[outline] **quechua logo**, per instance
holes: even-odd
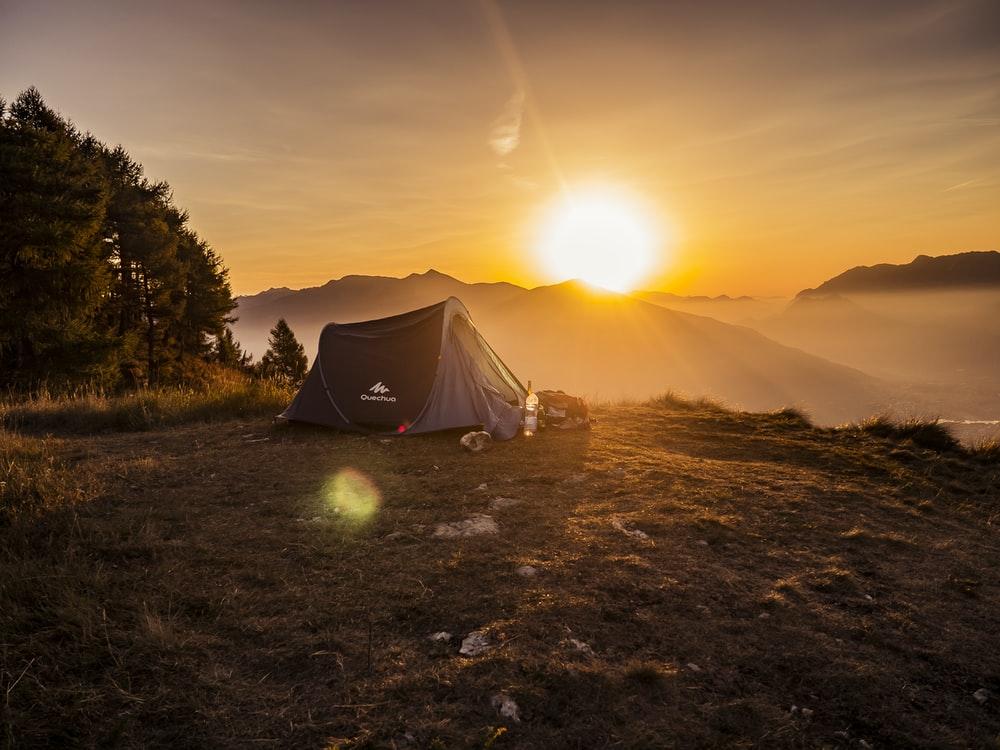
[[[397,400],[395,396],[391,395],[389,388],[380,381],[379,381],[369,388],[367,392],[361,395],[361,400],[371,401],[394,402]]]

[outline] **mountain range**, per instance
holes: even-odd
[[[523,380],[532,380],[536,388],[557,388],[598,399],[645,398],[667,391],[719,399],[737,407],[764,411],[790,405],[804,407],[819,423],[842,423],[885,410],[912,415],[945,415],[969,418],[1000,410],[1000,283],[964,286],[974,266],[989,279],[989,269],[1000,264],[1000,252],[916,259],[911,265],[856,268],[789,300],[742,297],[685,297],[658,292],[615,294],[572,281],[529,289],[505,282],[469,284],[434,270],[401,278],[351,275],[308,289],[277,288],[239,298],[234,333],[248,351],[259,357],[267,347],[268,332],[280,316],[286,319],[313,358],[321,328],[328,322],[354,322],[400,313],[454,296],[462,300],[490,344]],[[936,286],[914,279],[936,272]],[[883,281],[876,285],[869,271]]]

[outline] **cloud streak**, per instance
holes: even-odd
[[[494,122],[490,133],[489,144],[493,151],[500,157],[508,156],[519,146],[524,113],[525,97],[524,92],[520,90],[514,93],[506,104],[502,113]]]

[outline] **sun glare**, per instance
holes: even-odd
[[[536,251],[547,273],[557,280],[576,278],[596,286],[619,292],[632,291],[654,267],[662,240],[653,222],[638,200],[623,191],[604,187],[568,191],[550,207],[544,216],[536,243]]]

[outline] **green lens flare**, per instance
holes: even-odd
[[[360,471],[349,468],[338,472],[326,482],[323,488],[323,497],[327,508],[341,518],[354,524],[361,525],[371,520],[379,508],[381,497],[378,489],[372,480]]]

